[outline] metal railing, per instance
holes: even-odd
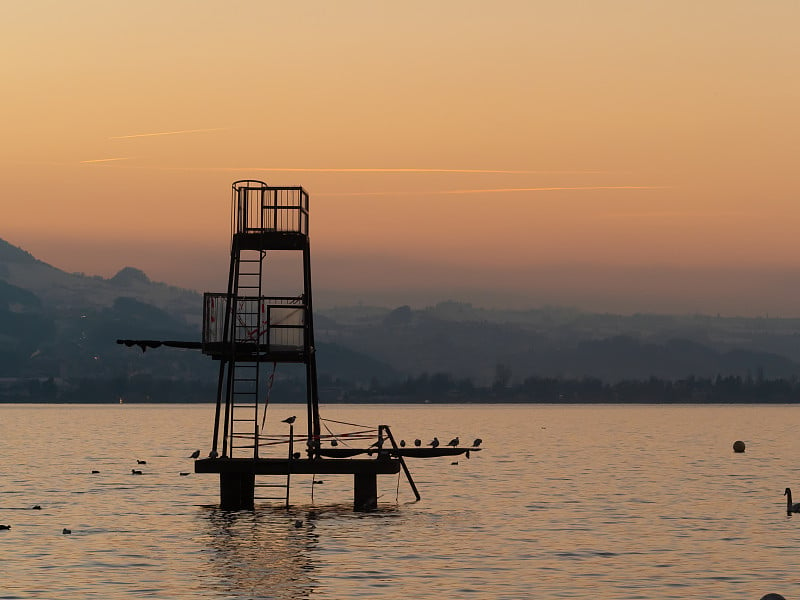
[[[227,309],[228,313],[230,331],[236,344],[249,344],[256,345],[268,352],[272,349],[295,351],[301,351],[305,349],[306,315],[307,309],[302,297],[261,297],[243,296],[237,297],[231,302],[228,293],[205,293],[203,304],[203,346],[204,352],[223,342],[231,342],[230,338],[226,340],[224,328]]]
[[[232,189],[233,197],[233,233],[258,233],[267,231],[308,234],[308,195],[302,187],[271,187],[263,182],[251,180],[242,180],[233,183]]]

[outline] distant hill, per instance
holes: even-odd
[[[145,353],[118,345],[114,342],[120,338],[200,341],[201,336],[202,296],[197,292],[153,281],[141,270],[130,266],[122,269],[111,278],[64,272],[36,258],[26,251],[0,239],[0,378],[58,378],[63,379],[144,377],[212,381],[216,376],[216,367],[200,352],[163,348]],[[400,376],[389,364],[346,347],[324,341],[318,344],[319,372],[326,377],[368,382],[374,378],[385,380]],[[320,315],[318,327],[326,328],[326,318]]]
[[[548,307],[526,310],[491,310],[451,300],[420,310],[402,306],[393,309],[367,306],[340,307],[321,311],[328,319],[327,327],[317,335],[320,340],[333,340],[388,363],[401,372],[416,376],[425,373],[446,373],[482,384],[490,383],[496,375],[498,364],[510,370],[513,381],[520,382],[529,377],[595,377],[608,382],[655,377],[677,379],[692,375],[710,377],[731,375],[776,378],[800,377],[800,319],[772,319],[724,318],[699,315],[619,315],[590,313],[562,307]]]
[[[427,308],[355,306],[316,309],[315,322],[319,372],[325,389],[337,390],[342,380],[362,389],[375,381],[394,381],[426,374],[445,374],[482,385],[512,383],[520,383],[531,377],[576,378],[590,377],[609,382],[631,379],[733,376],[765,378],[800,378],[800,319],[770,319],[724,318],[700,315],[630,315],[596,314],[563,307],[543,307],[526,310],[487,309],[448,300]],[[142,271],[129,265],[110,278],[64,272],[0,239],[0,379],[50,378],[67,380],[81,378],[127,381],[150,378],[206,382],[214,380],[217,370],[198,352],[162,348],[144,353],[114,344],[117,337],[199,340],[202,298],[197,292],[153,281]],[[295,377],[291,368],[280,371],[280,377]]]
[[[41,299],[46,306],[63,311],[77,311],[112,306],[116,298],[122,295],[156,306],[189,323],[199,326],[200,322],[202,296],[197,292],[162,283],[152,282],[141,270],[131,267],[125,267],[109,280],[99,276],[87,276],[81,273],[67,273],[35,258],[26,251],[0,239],[0,280],[15,287],[29,291]]]

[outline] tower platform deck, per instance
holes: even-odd
[[[232,244],[235,251],[248,250],[260,251],[261,250],[303,250],[308,243],[308,237],[305,233],[290,231],[274,231],[267,229],[262,230],[234,233]]]
[[[267,475],[307,474],[316,475],[343,474],[360,475],[397,474],[401,468],[399,460],[386,457],[375,459],[298,459],[278,458],[214,458],[200,459],[195,461],[195,473],[246,474]]]

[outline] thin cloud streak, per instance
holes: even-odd
[[[147,170],[178,171],[240,172],[298,172],[321,173],[361,173],[434,174],[438,173],[449,174],[500,174],[541,175],[614,175],[626,174],[626,171],[589,170],[523,170],[501,169],[464,169],[424,168],[317,168],[295,167],[208,167],[141,165],[126,167]],[[145,135],[170,135],[166,133],[162,134],[142,134]]]
[[[106,162],[121,161],[130,160],[130,157],[120,157],[118,158],[111,158],[97,159],[83,160],[79,163],[101,163]]]
[[[207,128],[203,129],[197,129],[183,130],[164,132],[159,132],[136,134],[109,137],[110,140],[115,140],[137,138],[147,137],[166,136],[185,134],[208,132],[227,130],[231,128]]]
[[[653,211],[651,212],[632,212],[608,213],[598,216],[599,218],[614,219],[641,219],[656,218],[660,219],[669,218],[684,218],[688,217],[699,218],[738,217],[752,217],[753,213],[742,211],[692,212],[694,211]]]
[[[221,168],[213,168],[209,170],[240,171],[244,170],[266,172],[321,172],[350,173],[464,173],[487,174],[600,174],[611,172],[598,170],[519,170],[497,169],[454,169],[432,168],[297,168],[289,167],[281,168],[277,167],[235,168],[225,167]]]
[[[444,190],[428,191],[387,191],[365,192],[320,192],[313,194],[317,196],[386,196],[409,195],[447,195],[493,193],[526,192],[567,191],[625,190],[646,190],[669,189],[669,186],[636,186],[624,185],[622,186],[570,186],[548,187],[513,188],[475,189]]]

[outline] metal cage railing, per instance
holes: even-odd
[[[263,182],[250,180],[235,181],[232,187],[233,199],[233,233],[258,233],[267,231],[276,232],[308,234],[308,195],[302,187],[272,187]]]
[[[205,293],[203,305],[203,350],[207,350],[224,342],[257,346],[268,352],[272,349],[278,349],[292,351],[302,351],[305,347],[306,338],[307,308],[302,297],[264,297],[240,296],[233,299],[226,293]],[[228,339],[225,339],[225,330],[226,310],[229,326]]]

